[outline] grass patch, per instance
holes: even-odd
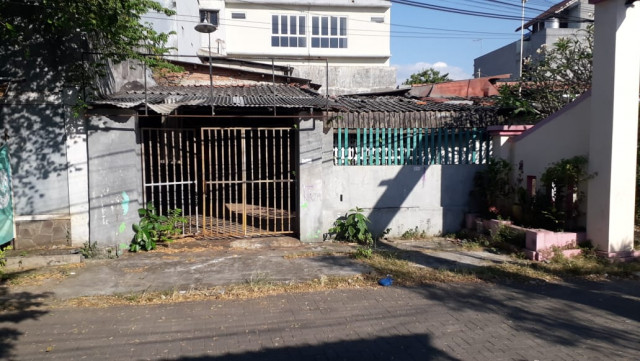
[[[557,282],[570,279],[601,280],[610,279],[635,278],[640,270],[640,262],[613,262],[609,260],[596,257],[594,253],[587,250],[585,254],[569,259],[562,256],[556,256],[548,263],[531,261],[520,259],[520,253],[513,253],[510,262],[485,266],[474,266],[449,269],[436,269],[418,265],[403,259],[403,252],[391,252],[377,251],[369,258],[361,260],[375,270],[371,274],[364,277],[372,281],[391,274],[395,283],[402,286],[415,286],[439,283],[501,282]]]
[[[425,239],[429,238],[428,234],[424,230],[420,230],[417,226],[413,229],[410,229],[403,232],[399,239],[406,240]]]

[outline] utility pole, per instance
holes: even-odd
[[[524,30],[524,26],[525,8],[525,4],[527,0],[522,0],[522,9],[521,26],[520,31],[521,29],[520,50],[519,71],[519,79],[520,81],[522,77],[523,67],[523,52]]]

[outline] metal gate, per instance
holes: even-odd
[[[214,237],[277,235],[294,233],[296,215],[294,141],[295,132],[290,128],[203,128],[201,132],[202,150],[202,181],[204,197],[204,209],[203,230],[206,235]]]
[[[143,195],[145,205],[150,202],[156,209],[159,214],[167,215],[170,210],[180,209],[188,221],[183,228],[183,233],[188,234],[200,233],[201,224],[199,213],[198,160],[196,132],[192,129],[142,128],[141,133],[142,152]]]

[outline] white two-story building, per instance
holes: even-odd
[[[322,85],[321,92],[332,95],[383,90],[395,87],[395,69],[389,66],[390,52],[390,0],[307,0],[303,1],[287,0],[185,0],[175,1],[163,0],[162,5],[176,10],[176,15],[169,18],[151,13],[145,20],[153,23],[157,30],[173,33],[168,45],[174,48],[173,59],[190,62],[207,63],[210,51],[214,64],[226,64],[230,59],[247,61],[241,64],[245,69],[255,63],[289,67],[289,75],[309,79],[314,83]],[[217,26],[217,30],[209,35],[198,33],[193,26],[204,20]],[[264,67],[256,67],[267,72]]]

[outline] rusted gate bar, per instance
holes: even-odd
[[[294,220],[296,212],[294,198],[295,182],[293,178],[294,162],[294,134],[292,128],[202,128],[202,138],[203,169],[202,176],[203,192],[206,196],[204,229],[207,235],[221,237],[256,236],[294,233]]]

